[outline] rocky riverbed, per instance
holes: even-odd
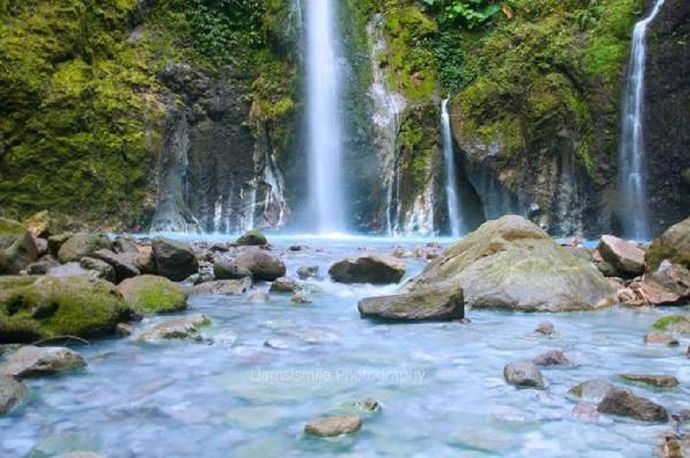
[[[237,240],[222,236],[159,238],[51,233],[50,229],[2,221],[0,265],[8,275],[0,276],[0,395],[0,456],[54,456],[80,450],[115,457],[142,456],[155,449],[156,456],[255,456],[320,456],[343,453],[371,456],[430,454],[442,456],[649,456],[660,450],[668,457],[683,449],[690,380],[686,350],[690,341],[687,270],[688,221],[674,227],[648,249],[610,237],[583,246],[572,240],[561,246],[521,217],[507,217],[485,225],[461,242],[351,237],[336,239],[251,233]]]

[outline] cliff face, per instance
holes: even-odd
[[[690,3],[683,0],[667,0],[657,19],[651,26],[649,37],[649,51],[647,63],[645,121],[645,147],[647,152],[649,173],[648,180],[649,206],[652,233],[657,234],[669,226],[687,217],[690,207]],[[648,1],[648,8],[653,3]]]

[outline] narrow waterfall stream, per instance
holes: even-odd
[[[444,99],[442,103],[442,122],[443,152],[446,171],[446,194],[447,198],[448,212],[451,234],[454,238],[461,235],[463,230],[460,212],[460,203],[458,198],[457,185],[457,177],[453,144],[450,122],[450,116],[448,110],[448,99]]]
[[[309,189],[314,228],[321,233],[345,231],[343,184],[341,173],[342,149],[341,121],[338,110],[340,93],[334,24],[334,6],[332,0],[307,1],[306,13],[307,57],[308,136],[309,180]]]
[[[656,18],[665,0],[657,0],[650,14],[635,25],[633,33],[628,74],[628,79],[623,101],[622,122],[622,127],[619,156],[619,189],[621,200],[620,213],[623,225],[623,235],[629,238],[639,240],[646,240],[649,236],[646,188],[646,163],[643,126],[644,120],[644,111],[646,52],[646,37],[649,24]]]

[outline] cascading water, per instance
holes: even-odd
[[[341,120],[339,114],[339,83],[335,33],[333,0],[309,0],[307,4],[307,55],[306,59],[308,107],[309,186],[311,209],[317,231],[322,233],[345,231],[343,187],[341,172],[342,149],[341,140]]]
[[[442,126],[443,152],[446,171],[446,193],[451,234],[454,238],[462,235],[463,226],[460,213],[460,204],[457,189],[457,176],[455,166],[455,160],[452,135],[450,123],[450,118],[448,110],[448,99],[444,99],[442,103]]]
[[[622,129],[619,154],[619,190],[621,197],[621,204],[620,213],[623,226],[623,235],[631,239],[642,240],[649,238],[648,227],[648,215],[646,197],[646,164],[643,127],[644,92],[646,57],[646,37],[649,24],[654,20],[666,0],[657,0],[650,14],[634,26],[629,66],[628,80],[623,103],[622,120]]]

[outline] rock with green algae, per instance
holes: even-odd
[[[161,340],[188,340],[201,341],[203,338],[200,331],[201,327],[210,325],[211,321],[208,317],[202,314],[195,314],[193,315],[169,319],[158,324],[140,334],[138,340],[154,342]]]
[[[112,243],[106,235],[102,234],[78,233],[72,236],[63,243],[59,249],[57,256],[59,261],[63,263],[79,261],[84,257],[91,256],[100,249],[111,249]]]
[[[60,336],[71,336],[90,338],[113,335],[118,323],[126,318],[131,312],[114,285],[105,281],[84,277],[71,277],[57,278],[44,276],[40,277],[26,277],[9,276],[0,278],[0,343],[28,343]]]
[[[0,274],[16,274],[38,259],[38,250],[31,234],[21,223],[0,217]]]
[[[646,263],[648,271],[653,271],[657,269],[663,260],[668,260],[673,263],[682,265],[690,269],[690,217],[672,226],[656,239],[652,243],[646,253]]]
[[[255,229],[247,232],[238,238],[236,242],[237,244],[245,246],[260,245],[267,245],[268,241],[264,234],[260,231]]]
[[[653,328],[659,331],[674,333],[685,335],[690,335],[690,316],[682,315],[669,315],[671,316],[666,316],[659,319],[654,323]]]
[[[125,280],[119,284],[117,288],[124,298],[128,306],[137,312],[147,315],[161,313],[167,313],[185,310],[188,306],[187,301],[187,295],[183,289],[178,285],[164,277],[149,275],[143,275],[141,276],[132,278]]]
[[[454,293],[449,293],[449,290],[435,290],[431,289],[411,293],[367,298],[361,300],[358,305],[358,309],[362,317],[386,321],[397,322],[449,321],[464,319],[464,304],[462,288]]]
[[[608,282],[592,264],[574,255],[554,242],[546,233],[523,217],[509,215],[499,219],[487,222],[477,230],[444,251],[443,255],[429,264],[421,274],[406,285],[405,289],[412,292],[432,289],[456,291],[462,289],[464,293],[467,308],[490,308],[520,311],[534,311],[561,312],[597,309],[615,304],[615,292]]]

